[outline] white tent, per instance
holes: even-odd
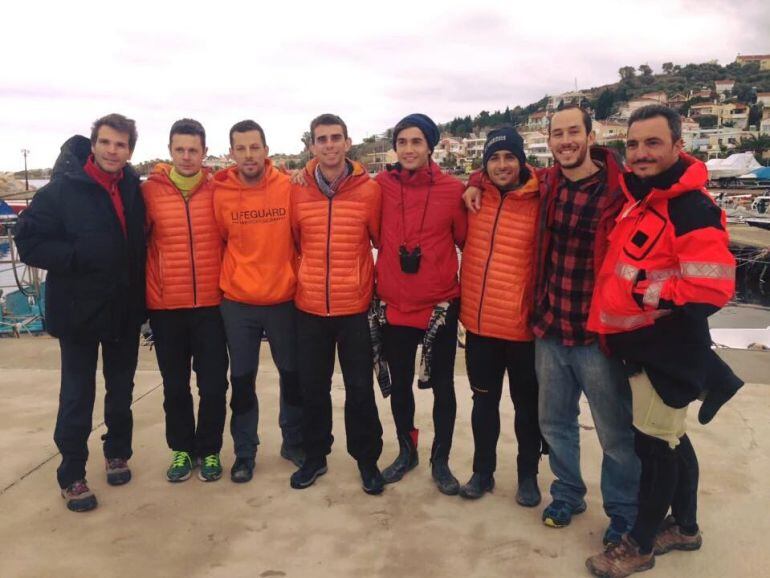
[[[752,152],[747,152],[743,153],[738,153],[731,155],[725,159],[712,159],[706,162],[706,166],[711,180],[740,177],[761,166],[756,160]]]

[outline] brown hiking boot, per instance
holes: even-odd
[[[654,541],[654,555],[662,555],[673,550],[692,551],[700,549],[702,545],[702,536],[699,530],[695,535],[688,535],[683,533],[680,527],[672,516],[668,516],[664,522]]]
[[[61,490],[61,496],[65,499],[65,503],[68,509],[74,512],[83,512],[91,510],[97,507],[97,501],[94,494],[89,488],[85,479],[75,481],[66,488]]]
[[[131,472],[128,466],[127,460],[122,458],[106,459],[106,472],[108,484],[115,486],[126,484],[131,480]]]
[[[643,554],[639,552],[639,548],[628,535],[624,535],[617,546],[612,546],[600,554],[591,557],[586,560],[586,566],[593,575],[602,578],[623,578],[637,572],[641,572],[653,568],[655,561],[653,553]]]

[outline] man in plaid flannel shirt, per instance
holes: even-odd
[[[604,508],[611,522],[604,535],[604,544],[618,544],[623,533],[630,529],[636,519],[640,466],[634,451],[630,389],[621,363],[606,356],[600,349],[597,336],[587,330],[588,314],[596,275],[606,252],[608,237],[623,202],[619,183],[621,164],[610,150],[592,146],[595,139],[590,116],[578,107],[569,106],[551,116],[549,128],[549,146],[556,161],[556,166],[541,171],[541,209],[537,248],[537,269],[533,328],[536,338],[536,368],[539,385],[539,415],[541,431],[549,447],[550,466],[555,478],[551,487],[552,503],[543,511],[543,521],[548,526],[558,528],[568,526],[573,515],[584,512],[586,488],[580,471],[579,404],[581,393],[586,395],[603,452],[601,483]],[[474,210],[475,197],[469,188],[465,196],[469,210]]]

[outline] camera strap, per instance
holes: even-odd
[[[407,237],[406,230],[407,228],[405,214],[405,199],[403,183],[400,183],[402,222],[402,246],[407,247]],[[426,196],[421,219],[420,226],[418,233],[417,246],[421,246],[421,239],[428,206],[433,184],[432,179],[428,187],[428,191]]]

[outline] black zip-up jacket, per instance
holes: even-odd
[[[15,240],[21,260],[28,265],[47,270],[45,310],[46,330],[55,337],[82,339],[116,340],[139,327],[145,318],[145,208],[139,186],[139,177],[130,166],[126,166],[119,187],[124,208],[127,233],[123,231],[108,193],[85,172],[83,168],[90,153],[90,143],[87,138],[77,135],[65,142],[54,167],[51,182],[37,191],[30,205],[20,216],[15,232]]]

